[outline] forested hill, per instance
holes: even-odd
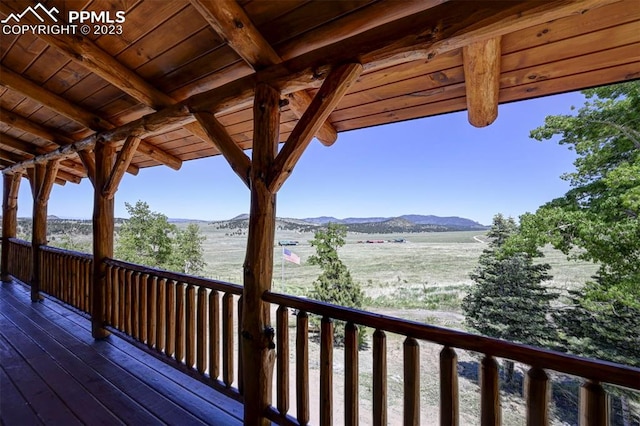
[[[390,218],[377,217],[371,218],[357,218],[337,219],[333,217],[323,217],[299,219],[287,218],[277,218],[277,225],[278,229],[293,230],[298,230],[302,232],[310,232],[329,223],[335,223],[344,224],[349,232],[368,233],[402,233],[483,230],[487,230],[487,227],[469,219],[457,217],[446,217],[415,215],[405,215],[400,217]],[[248,215],[244,214],[226,221],[213,222],[221,228],[230,229],[242,229],[248,227]]]
[[[312,232],[330,223],[344,224],[349,232],[376,234],[396,233],[432,232],[453,231],[486,230],[487,227],[469,219],[458,217],[445,217],[418,215],[406,215],[392,218],[377,217],[337,219],[333,217],[321,217],[301,219],[289,218],[277,218],[277,229],[305,232]],[[55,216],[48,216],[48,234],[73,234],[90,235],[92,231],[91,220],[67,219],[62,219]],[[170,222],[183,223],[189,222],[206,223],[211,223],[220,229],[243,230],[248,228],[248,215],[244,214],[229,220],[208,222],[196,220],[182,219],[169,219]],[[18,218],[19,231],[28,235],[31,231],[31,218]],[[126,219],[116,218],[116,227]]]

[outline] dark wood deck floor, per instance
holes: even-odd
[[[1,283],[0,288],[0,424],[5,425],[18,425],[129,424],[136,425],[163,424],[190,425],[195,424],[230,425],[242,425],[242,405],[197,380],[179,372],[140,348],[114,335],[103,341],[96,341],[91,337],[89,319],[50,299],[34,304],[30,302],[28,288],[18,283]]]

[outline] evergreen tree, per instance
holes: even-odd
[[[513,218],[506,218],[499,214],[494,217],[492,227],[488,234],[491,239],[488,248],[484,250],[479,259],[479,265],[470,276],[475,283],[461,304],[468,325],[484,335],[532,345],[547,346],[554,341],[554,329],[549,321],[550,301],[557,296],[549,291],[541,284],[552,277],[546,272],[551,268],[549,264],[534,264],[532,253],[517,253],[507,256],[501,256],[499,250],[510,235],[516,233],[518,228]],[[513,371],[513,363],[507,363],[507,382],[511,382]]]
[[[639,337],[640,333],[640,81],[635,81],[583,91],[588,101],[573,115],[548,116],[543,126],[532,131],[531,136],[538,140],[547,140],[559,134],[559,144],[567,145],[577,153],[574,171],[563,176],[572,187],[565,195],[542,206],[533,214],[524,215],[521,219],[521,234],[506,243],[507,250],[514,251],[551,244],[572,258],[584,259],[598,264],[599,268],[594,280],[570,295],[567,305],[554,316],[561,327],[561,336],[566,349],[575,353],[623,363],[640,367]]]
[[[314,299],[347,307],[358,308],[362,307],[363,299],[363,293],[359,284],[352,279],[350,272],[338,256],[338,249],[344,245],[347,231],[346,226],[333,223],[329,223],[326,229],[316,231],[314,239],[309,242],[316,250],[316,254],[307,258],[310,264],[320,266],[322,272],[314,282],[314,287],[309,296]],[[336,343],[342,344],[344,340],[344,324],[336,322],[334,329]],[[361,331],[360,342],[362,343],[363,336]]]

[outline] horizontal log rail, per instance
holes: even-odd
[[[29,242],[15,238],[9,238],[9,253],[8,270],[9,274],[21,281],[27,283],[30,281],[31,277],[32,264],[31,245]]]
[[[85,253],[81,253],[48,246],[42,246],[40,251],[41,261],[41,273],[40,282],[42,291],[86,313],[90,313],[90,287],[92,278],[93,262],[93,256]]]
[[[294,296],[268,292],[263,295],[263,301],[277,305],[276,322],[277,375],[274,405],[268,408],[266,416],[275,423],[285,425],[302,425],[310,422],[309,377],[309,314],[320,316],[320,424],[358,424],[359,386],[358,359],[358,327],[373,327],[372,405],[374,424],[387,424],[387,332],[404,336],[404,424],[419,424],[420,413],[420,341],[443,345],[440,355],[440,424],[458,424],[458,365],[456,349],[476,352],[483,355],[480,365],[481,420],[483,424],[500,424],[500,397],[497,358],[507,359],[530,366],[525,379],[528,424],[548,424],[550,379],[547,370],[580,377],[584,382],[580,390],[580,415],[587,424],[596,424],[607,417],[606,395],[602,383],[640,390],[640,369],[604,361],[595,360],[359,310],[352,309]],[[107,281],[104,310],[108,325],[171,360],[176,368],[198,377],[226,394],[241,400],[243,390],[240,339],[242,286],[138,265],[107,258]],[[92,255],[45,246],[41,250],[43,268],[41,280],[43,291],[83,311],[88,311]],[[344,419],[333,419],[333,337],[335,320],[345,322]],[[9,273],[28,284],[31,272],[31,244],[12,237],[9,241]],[[297,310],[295,329],[295,372],[289,370],[289,309]],[[295,386],[295,400],[289,400],[290,385]],[[296,406],[295,416],[289,414],[289,406]]]
[[[345,335],[345,419],[340,419],[338,423],[357,424],[353,404],[357,405],[358,383],[356,371],[358,367],[357,327],[369,327],[375,329],[373,336],[373,424],[386,424],[387,412],[387,393],[386,332],[406,336],[404,344],[404,424],[419,424],[420,409],[419,359],[419,340],[443,345],[440,356],[441,424],[458,424],[457,356],[454,349],[467,350],[483,354],[480,370],[481,412],[482,424],[500,424],[500,406],[499,379],[496,358],[503,358],[530,366],[526,381],[527,419],[537,419],[532,424],[545,424],[549,409],[548,399],[549,385],[546,370],[577,376],[585,380],[581,390],[581,415],[586,418],[606,419],[603,384],[610,384],[640,391],[640,369],[610,362],[583,358],[577,356],[425,324],[288,295],[266,292],[262,299],[278,306],[277,323],[278,381],[276,387],[277,403],[270,407],[266,414],[271,421],[286,425],[301,425],[309,422],[308,343],[308,314],[321,316],[320,339],[324,347],[320,349],[321,424],[330,424],[330,414],[322,411],[333,404],[331,392],[323,393],[323,383],[331,383],[333,378],[322,375],[332,375],[332,368],[321,368],[332,360],[329,342],[332,338],[333,328],[325,325],[334,320],[346,322]],[[281,388],[290,382],[281,375],[289,376],[288,361],[280,361],[290,357],[288,341],[281,341],[288,334],[282,329],[288,327],[288,309],[297,309],[296,370],[296,419],[289,414],[288,389]]]
[[[178,364],[178,366],[238,400],[242,394],[239,340],[242,286],[138,265],[118,260],[107,259],[107,281],[104,311],[106,315],[107,324]]]

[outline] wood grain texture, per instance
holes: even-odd
[[[381,330],[443,345],[481,353],[488,353],[496,357],[511,359],[529,365],[534,365],[594,380],[636,389],[640,380],[640,369],[604,361],[583,358],[567,354],[502,340],[429,325],[386,315],[357,310],[294,296],[278,294],[269,292],[262,297],[268,302],[319,315],[327,316],[335,320],[350,322]]]
[[[276,155],[278,142],[280,115],[279,106],[280,92],[265,84],[259,84],[256,88],[256,94],[254,104],[254,139],[252,155],[251,182],[251,200],[248,235],[248,241],[244,266],[244,279],[242,333],[243,368],[245,391],[245,423],[265,426],[270,422],[263,416],[271,402],[272,390],[272,378],[275,356],[270,318],[269,305],[262,300],[262,294],[271,288],[273,269],[273,248],[275,233],[275,224],[276,194],[268,189],[268,175]]]
[[[418,340],[408,337],[403,344],[403,359],[404,381],[404,401],[403,424],[407,426],[411,425],[416,426],[420,424],[420,349]]]
[[[290,373],[289,366],[289,337],[288,322],[289,310],[282,306],[277,309],[276,317],[277,341],[277,393],[277,405],[278,412],[282,415],[286,415],[289,410],[290,401],[289,400],[290,382],[289,377]]]
[[[443,426],[457,426],[459,423],[459,396],[458,379],[457,354],[453,348],[445,346],[440,353],[440,424]]]
[[[206,133],[209,138],[216,146],[225,158],[234,171],[249,188],[250,182],[251,160],[235,142],[229,135],[224,127],[219,122],[213,114],[204,111],[195,113],[194,115]]]
[[[277,192],[289,176],[319,127],[323,123],[345,94],[351,85],[358,77],[362,71],[362,65],[357,63],[350,63],[338,67],[330,72],[317,94],[312,101],[309,107],[298,122],[282,149],[278,154],[270,171],[268,187],[271,192]]]
[[[304,311],[298,311],[296,318],[296,418],[300,425],[304,425],[308,424],[310,418],[309,393],[309,351],[308,328],[308,314]]]
[[[609,416],[608,397],[601,384],[593,381],[588,381],[581,386],[580,391],[580,400],[579,409],[580,425],[588,426],[605,425],[609,425]]]
[[[377,328],[373,335],[373,421],[374,425],[379,426],[387,425],[388,412],[387,401],[387,362],[386,335],[384,331]]]
[[[93,279],[91,291],[91,300],[92,334],[94,338],[99,339],[107,337],[110,333],[106,330],[104,306],[106,279],[106,267],[104,259],[113,257],[114,243],[114,200],[104,196],[102,190],[109,178],[115,157],[115,150],[113,146],[99,143],[94,147],[95,163],[96,167],[95,176],[93,219],[93,248],[94,262]]]
[[[218,379],[220,372],[220,302],[219,294],[215,289],[209,292],[209,352],[208,356],[209,362],[209,375],[213,380]]]
[[[142,139],[134,136],[130,136],[126,140],[121,149],[116,156],[115,163],[111,171],[107,182],[102,190],[104,194],[107,198],[113,198],[118,188],[120,182],[131,162]]]
[[[468,115],[469,123],[476,127],[485,127],[494,122],[498,115],[498,107],[501,70],[500,66],[501,58],[501,38],[497,37],[480,42],[473,43],[463,47],[463,58]]]
[[[548,376],[543,369],[532,367],[526,374],[524,383],[525,389],[524,394],[526,402],[527,408],[526,422],[527,426],[545,426],[549,424],[550,383]]]
[[[348,322],[345,327],[345,392],[344,404],[345,416],[344,421],[346,425],[354,426],[359,424],[359,330],[355,324]]]
[[[320,354],[320,425],[325,426],[331,426],[333,423],[333,354],[334,332],[333,321],[327,317],[323,317],[321,321]]]
[[[481,361],[480,370],[481,425],[491,426],[489,425],[499,426],[501,422],[500,398],[499,385],[498,365],[496,359],[491,356],[485,355]]]
[[[191,3],[207,21],[212,27],[233,49],[246,63],[256,70],[262,69],[268,66],[281,63],[282,59],[258,30],[242,8],[233,0],[223,0],[215,2],[208,2],[200,0],[191,0]],[[288,95],[290,106],[293,111],[300,119],[309,106],[312,98],[303,90]],[[317,132],[318,139],[327,146],[333,144],[337,137],[337,132],[330,122],[326,121],[321,124]]]
[[[15,174],[3,174],[3,202],[2,207],[3,211],[2,218],[2,246],[1,269],[1,280],[7,282],[11,281],[9,258],[10,250],[10,238],[15,238],[17,234],[17,202],[20,183],[22,178],[22,174],[19,173]]]

